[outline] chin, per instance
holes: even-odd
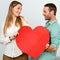
[[[47,18],[45,18],[45,20],[50,20]]]
[[[19,14],[16,14],[16,16],[19,16]]]
[[[49,20],[47,19],[45,18],[45,20]]]
[[[19,15],[16,15],[17,18]]]

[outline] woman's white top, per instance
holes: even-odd
[[[9,36],[10,36],[16,32],[20,29],[20,27],[16,27],[13,23],[8,29],[7,27],[6,36],[7,37],[3,37],[1,36],[0,42],[4,43],[3,42],[6,44],[5,52],[4,50],[4,55],[14,58],[14,57],[18,57],[20,54],[21,56],[23,52],[19,49],[16,43],[16,40],[12,40],[12,41],[9,40]],[[22,19],[23,26],[28,26],[28,25],[25,20]]]

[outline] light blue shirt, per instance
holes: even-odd
[[[46,24],[46,28],[49,30],[51,39],[51,45],[57,48],[59,47],[60,35],[60,27],[57,22],[57,20],[52,20],[54,21],[48,22]],[[56,54],[56,52],[44,52],[36,59],[39,60],[55,60]]]

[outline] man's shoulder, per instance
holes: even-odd
[[[60,28],[60,26],[57,20],[53,25],[55,28]]]

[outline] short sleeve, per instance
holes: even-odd
[[[60,33],[59,29],[54,28],[56,29],[52,30],[51,35],[51,45],[56,47],[57,49],[59,47],[60,37]]]

